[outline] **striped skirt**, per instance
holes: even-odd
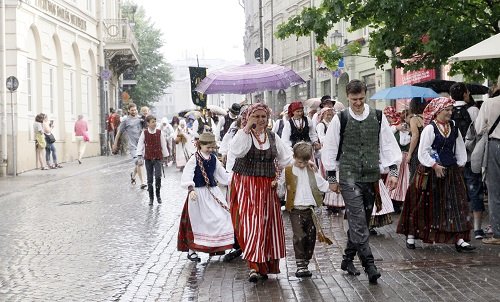
[[[470,232],[472,228],[471,219],[463,173],[463,169],[458,167],[447,167],[445,178],[437,178],[433,169],[419,165],[407,192],[397,229],[397,233],[405,235],[412,235],[426,243],[454,243],[459,239],[470,240]]]
[[[378,192],[380,197],[381,203],[381,208],[379,212],[377,212],[377,208],[375,205],[373,208],[372,215],[370,221],[370,227],[373,228],[383,227],[383,226],[392,224],[392,215],[390,214],[394,212],[393,204],[389,196],[389,192],[381,178],[378,183],[379,187],[379,191]]]
[[[230,200],[231,215],[237,239],[243,251],[243,258],[248,261],[248,266],[262,274],[273,273],[279,273],[279,259],[285,257],[285,242],[283,222],[280,207],[280,203],[275,189],[270,186],[274,178],[251,176],[247,176],[235,173],[231,181]]]
[[[402,152],[402,161],[399,167],[399,174],[398,181],[397,185],[395,189],[391,191],[389,191],[389,195],[392,200],[403,202],[405,199],[406,194],[409,184],[410,179],[408,178],[410,177],[409,166],[406,160],[408,153],[406,152]],[[387,180],[386,183],[387,185]]]

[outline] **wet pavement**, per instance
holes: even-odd
[[[334,243],[328,246],[318,242],[310,266],[313,278],[299,279],[294,276],[296,267],[293,255],[292,237],[288,214],[284,214],[288,257],[281,261],[281,274],[271,276],[267,281],[255,284],[247,282],[247,269],[243,260],[237,259],[230,263],[222,262],[222,257],[210,257],[202,253],[202,262],[197,264],[186,259],[186,254],[176,251],[178,223],[186,192],[179,187],[180,172],[172,167],[166,168],[162,191],[163,204],[149,207],[147,192],[129,184],[130,163],[125,157],[113,156],[85,159],[83,164],[69,163],[62,169],[26,172],[15,178],[0,178],[0,301],[500,301],[500,246],[487,246],[476,240],[471,242],[479,248],[474,253],[457,253],[452,245],[431,245],[418,242],[415,250],[406,249],[403,237],[395,234],[396,216],[392,225],[378,229],[379,234],[370,238],[373,252],[382,275],[378,285],[370,285],[365,274],[356,277],[347,275],[340,269],[342,249],[345,244],[347,224],[341,217],[322,213],[321,220],[325,233]]]

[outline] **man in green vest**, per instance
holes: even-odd
[[[380,111],[370,108],[365,102],[367,89],[365,84],[358,80],[352,80],[345,86],[350,107],[345,109],[334,117],[326,133],[322,151],[322,161],[327,171],[327,179],[330,184],[330,189],[335,192],[341,193],[346,205],[346,211],[349,227],[347,234],[348,240],[341,265],[341,269],[352,275],[360,275],[352,262],[357,253],[368,277],[370,283],[377,284],[377,279],[381,276],[374,263],[374,259],[369,244],[369,229],[368,225],[373,209],[376,193],[375,188],[378,184],[381,167],[389,170],[389,189],[394,189],[397,182],[398,168],[402,158],[402,154],[386,119]],[[336,178],[336,169],[339,169],[339,179]]]

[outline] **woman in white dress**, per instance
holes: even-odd
[[[187,162],[191,156],[195,151],[193,140],[190,131],[187,127],[185,120],[180,120],[179,125],[177,129],[175,134],[176,152],[176,166],[182,171]]]

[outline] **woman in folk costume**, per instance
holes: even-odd
[[[335,113],[334,108],[326,107],[322,108],[317,116],[318,120],[316,130],[320,144],[322,145],[324,141],[328,127]],[[323,204],[328,207],[326,208],[334,214],[338,214],[345,206],[344,201],[341,194],[334,192],[326,192],[323,200]],[[321,157],[319,157],[319,167],[320,173],[324,179],[326,177],[326,172],[323,165],[321,161]],[[338,174],[339,172],[337,170],[337,178],[339,177]],[[321,152],[321,150],[318,151]]]
[[[389,195],[397,209],[399,209],[405,198],[409,183],[409,168],[407,164],[407,158],[410,139],[408,128],[405,120],[406,118],[406,113],[402,118],[400,113],[396,112],[395,106],[388,106],[383,111],[389,123],[397,141],[402,153],[402,162],[399,168],[399,174],[397,186],[394,190],[389,191]]]
[[[175,150],[176,158],[176,167],[182,171],[190,157],[194,152],[194,145],[192,141],[192,136],[189,129],[187,127],[185,120],[180,120],[179,125],[176,131],[175,135],[176,151]]]
[[[302,102],[297,101],[292,103],[291,103],[288,109],[288,113],[289,119],[288,123],[285,123],[281,137],[285,145],[291,149],[297,142],[301,141],[310,142],[313,146],[315,150],[319,150],[318,136],[317,138],[316,130],[313,125],[312,120],[308,117],[304,115],[304,108]]]
[[[276,191],[276,181],[279,168],[290,164],[292,156],[290,148],[284,145],[280,138],[267,128],[270,111],[269,106],[259,103],[249,106],[246,116],[242,117],[242,128],[234,136],[229,153],[228,158],[235,158],[230,197],[231,213],[236,234],[239,243],[243,251],[243,257],[247,262],[250,269],[249,282],[256,282],[260,279],[266,279],[269,273],[275,274],[279,273],[279,259],[285,257],[285,244],[283,223],[281,214],[280,205]]]
[[[426,107],[423,114],[425,127],[422,132],[418,152],[419,165],[408,190],[396,232],[407,236],[406,246],[410,249],[415,249],[415,239],[420,239],[426,243],[455,243],[455,247],[458,252],[475,250],[469,243],[472,226],[463,172],[463,167],[467,160],[465,145],[460,133],[451,119],[454,101],[445,97],[440,97],[432,100]]]
[[[216,184],[220,183],[227,186],[229,179],[229,175],[214,154],[216,147],[215,136],[211,133],[203,133],[199,136],[198,151],[190,158],[185,167],[181,179],[181,186],[187,188],[189,192],[182,213],[178,236],[178,250],[188,252],[188,259],[199,263],[200,259],[196,252],[205,252],[214,255],[223,255],[226,249],[231,249],[234,242],[234,232],[228,205],[224,195]]]

